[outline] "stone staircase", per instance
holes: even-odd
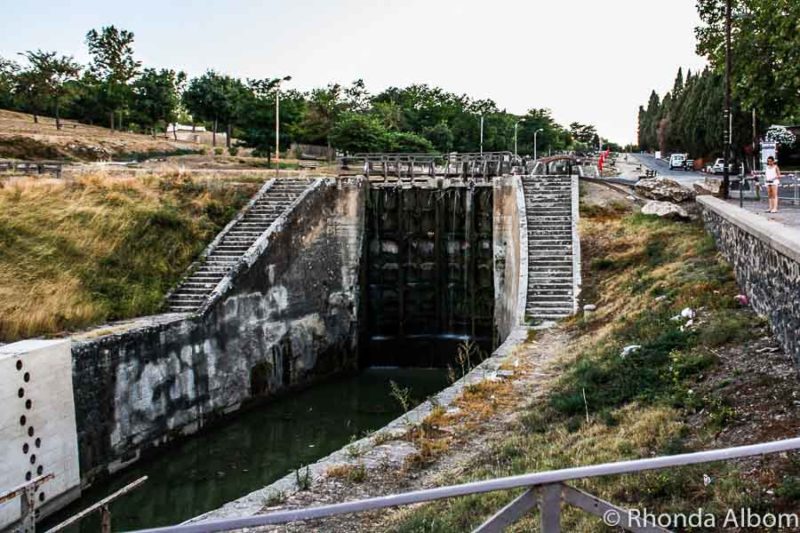
[[[536,322],[560,319],[574,314],[576,297],[573,242],[572,184],[570,176],[524,176],[522,180],[525,199],[528,237],[528,280],[526,313],[528,318]]]
[[[195,268],[167,298],[167,307],[169,312],[193,312],[198,310],[225,276],[256,241],[292,203],[313,182],[305,179],[291,179],[281,178],[265,191],[262,191],[252,204],[248,206],[241,217],[223,231],[219,240]]]

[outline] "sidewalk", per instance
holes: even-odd
[[[765,197],[761,201],[749,200],[744,200],[743,208],[749,212],[762,216],[772,221],[781,223],[794,228],[800,228],[800,207],[794,206],[787,202],[783,202],[779,204],[779,212],[774,214],[768,213],[768,205]],[[728,203],[739,207],[739,199],[729,199]]]

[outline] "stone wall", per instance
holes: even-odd
[[[357,366],[357,311],[359,304],[358,269],[361,255],[364,215],[364,183],[337,181],[322,181],[299,201],[289,214],[275,223],[258,247],[259,254],[240,265],[235,277],[199,315],[164,315],[142,319],[126,325],[121,332],[101,330],[76,338],[73,347],[73,369],[81,474],[85,482],[102,473],[114,471],[139,458],[145,452],[180,435],[188,434],[249,403]]]
[[[700,196],[697,200],[703,209],[703,219],[708,230],[714,237],[719,249],[733,266],[739,285],[749,298],[752,306],[758,313],[768,318],[774,332],[786,351],[800,363],[800,339],[798,333],[800,329],[800,231],[766,219],[710,196]]]

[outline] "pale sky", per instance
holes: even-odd
[[[346,83],[362,77],[373,94],[389,86],[425,83],[476,98],[492,98],[500,108],[520,115],[530,108],[549,108],[563,126],[575,121],[595,124],[602,135],[620,143],[635,142],[637,106],[646,102],[652,88],[662,92],[670,88],[679,65],[696,71],[706,63],[694,53],[695,0],[427,0],[141,0],[120,2],[108,0],[36,1],[0,0],[0,56],[11,57],[26,49],[58,50],[87,63],[84,35],[89,29],[112,24],[135,32],[135,54],[146,66],[177,68],[195,76],[210,68],[236,76],[256,78],[293,76],[287,87],[304,90],[334,82]]]

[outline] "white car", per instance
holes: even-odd
[[[724,158],[717,158],[713,165],[708,166],[706,171],[712,174],[718,175],[724,173]],[[734,174],[737,172],[738,166],[732,162],[728,164],[730,174]]]
[[[671,154],[669,162],[669,170],[678,169],[684,170],[685,165],[687,158],[687,154]]]

